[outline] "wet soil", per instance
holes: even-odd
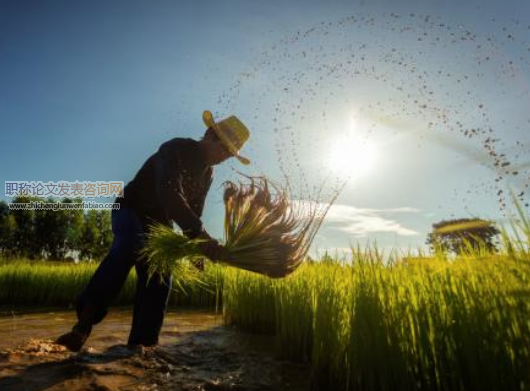
[[[220,315],[202,311],[180,311],[168,313],[161,337],[161,344],[155,349],[130,349],[125,345],[130,325],[130,311],[120,311],[110,315],[97,327],[81,353],[72,353],[52,342],[57,336],[69,329],[74,318],[74,313],[40,313],[0,317],[0,390],[55,391],[162,390],[295,390],[310,390],[308,366],[278,359],[274,353],[272,337],[245,334],[229,327],[222,326]]]

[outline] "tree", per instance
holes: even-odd
[[[34,260],[37,256],[38,250],[34,240],[34,221],[35,211],[31,209],[20,209],[18,210],[11,210],[10,213],[14,218],[16,225],[13,241],[13,255],[20,257],[27,257]],[[34,198],[24,195],[19,195],[13,198],[12,203],[29,203],[36,200]]]
[[[463,219],[444,220],[432,225],[433,231],[428,234],[426,244],[430,245],[435,251],[452,252],[456,254],[461,254],[465,252],[469,249],[478,250],[482,248],[493,253],[497,251],[495,240],[500,233],[494,222],[477,218],[461,218]]]
[[[0,256],[7,258],[11,257],[14,253],[15,247],[15,233],[17,228],[15,218],[10,212],[9,208],[6,202],[2,200],[0,203]]]
[[[64,210],[62,211],[66,217],[66,223],[67,229],[66,238],[64,244],[64,251],[65,255],[68,251],[74,251],[78,250],[81,246],[81,240],[83,229],[84,221],[85,223],[84,210],[82,209],[74,209],[70,210]],[[82,203],[84,199],[80,198],[75,198],[73,199],[65,198],[61,201],[64,203]]]
[[[38,247],[42,258],[48,258],[54,260],[61,260],[65,259],[68,249],[66,245],[68,239],[69,227],[69,216],[74,211],[66,210],[43,210],[35,210],[34,225],[34,238],[36,246]],[[41,201],[45,203],[54,203],[54,198],[49,198]]]
[[[113,240],[113,234],[111,228],[111,213],[107,210],[89,210],[87,214],[83,209],[71,208],[55,209],[10,209],[6,202],[0,200],[0,256],[5,257],[15,256],[33,259],[42,259],[63,260],[72,259],[78,254],[83,259],[99,259],[105,256],[109,250]],[[58,202],[51,198],[47,199],[24,195],[14,197],[12,203],[28,203],[33,202],[51,203]],[[60,201],[64,204],[82,203],[82,198],[65,198]]]
[[[85,220],[81,236],[80,244],[79,248],[80,252],[80,259],[88,259],[90,260],[95,258],[97,253],[97,248],[99,245],[101,238],[101,234],[98,228],[98,211],[91,208],[85,215]]]
[[[111,211],[107,210],[99,210],[97,216],[97,227],[100,234],[100,239],[97,254],[96,252],[96,257],[101,260],[109,251],[113,241],[114,236],[113,236],[111,220]]]
[[[85,221],[81,237],[80,252],[81,259],[101,260],[108,252],[112,243],[113,237],[111,229],[111,220],[110,211],[106,210],[89,210],[85,215]]]

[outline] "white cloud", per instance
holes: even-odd
[[[353,206],[346,205],[334,204],[329,210],[324,222],[330,228],[336,229],[358,237],[364,237],[372,233],[393,233],[404,236],[408,236],[419,235],[420,233],[404,226],[399,222],[394,219],[386,217],[386,215],[398,213],[419,213],[421,210],[411,207],[403,207],[383,209],[358,208]]]

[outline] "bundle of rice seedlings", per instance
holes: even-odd
[[[203,285],[205,287],[201,277],[201,272],[194,266],[199,262],[201,262],[204,257],[200,252],[198,245],[201,240],[191,240],[181,233],[175,232],[172,228],[162,224],[152,224],[147,235],[146,245],[140,251],[148,267],[148,280],[156,276],[161,280],[173,273],[173,285],[181,292],[186,293],[187,288],[192,288]]]
[[[302,263],[330,205],[313,202],[298,202],[290,200],[288,187],[282,187],[263,177],[249,177],[246,183],[236,183],[229,181],[225,183],[224,198],[225,210],[224,233],[225,247],[230,255],[230,259],[222,262],[232,266],[276,278],[288,276]],[[181,263],[188,265],[194,261],[204,257],[200,252],[197,240],[189,240],[181,233],[176,232],[167,227],[156,226],[149,236],[147,245],[144,251],[153,271],[166,273],[175,268],[182,268]]]

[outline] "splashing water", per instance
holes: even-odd
[[[319,24],[296,32],[260,52],[256,63],[238,78],[228,92],[219,98],[219,105],[229,111],[241,106],[254,113],[255,145],[275,150],[280,175],[296,189],[291,192],[301,199],[333,200],[345,185],[349,177],[329,169],[323,164],[335,151],[330,145],[346,128],[351,117],[355,116],[360,126],[355,131],[359,143],[385,138],[413,137],[419,147],[432,142],[456,152],[462,158],[456,164],[460,167],[470,163],[486,167],[488,175],[470,180],[467,188],[458,190],[463,198],[485,193],[496,195],[501,210],[507,209],[506,187],[512,187],[522,204],[528,206],[526,194],[530,185],[530,150],[527,140],[520,139],[530,124],[528,70],[530,66],[530,25],[517,20],[504,24],[493,19],[489,21],[487,33],[474,31],[463,25],[451,25],[438,16],[414,14],[400,15],[391,13],[378,15],[357,15]]]

